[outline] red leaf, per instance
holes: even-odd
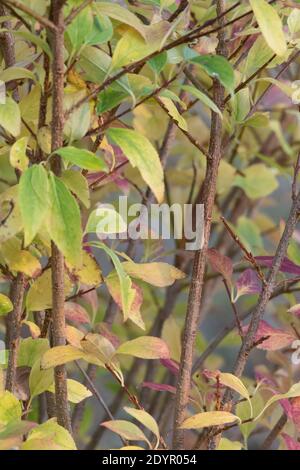
[[[298,432],[300,432],[300,397],[298,397],[291,400],[291,411],[292,419]]]
[[[262,288],[261,282],[258,277],[255,271],[249,268],[244,271],[241,275],[236,282],[236,286],[237,292],[234,300],[236,301],[239,297],[243,295],[260,293]]]
[[[84,308],[80,305],[75,303],[76,302],[66,302],[64,306],[64,311],[66,319],[73,322],[78,323],[84,323],[82,324],[90,323],[90,318],[88,314]]]
[[[161,364],[165,367],[174,375],[178,375],[179,369],[179,364],[175,361],[171,359],[160,359]]]
[[[296,264],[287,258],[284,258],[284,259],[281,265],[280,270],[281,272],[293,274],[300,275],[300,266]],[[270,267],[272,266],[273,258],[273,256],[259,256],[255,258],[259,265]]]
[[[273,351],[277,350],[282,349],[288,346],[296,339],[294,334],[280,329],[274,328],[265,321],[261,321],[257,332],[254,341],[255,343],[260,341],[263,337],[270,337],[258,345],[257,344],[257,348],[265,350],[273,350]],[[243,332],[246,333],[248,329],[248,326],[243,327]]]
[[[149,388],[156,391],[166,391],[175,394],[176,392],[176,387],[166,384],[161,384],[150,382],[143,382],[141,385],[142,387]]]
[[[214,271],[215,271],[221,274],[226,280],[230,281],[232,276],[233,271],[233,267],[231,259],[224,255],[220,253],[215,249],[208,249],[207,255],[210,263]]]

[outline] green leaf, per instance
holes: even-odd
[[[163,169],[157,152],[148,139],[142,135],[133,130],[121,128],[110,128],[107,133],[113,142],[120,147],[130,162],[132,166],[138,168],[144,180],[151,189],[156,198],[159,203],[163,201],[164,195]]]
[[[0,104],[0,125],[8,132],[14,137],[16,137],[20,134],[21,128],[21,116],[19,107],[17,103],[11,98],[6,98],[5,104]]]
[[[71,146],[67,146],[69,147],[64,147],[57,149],[54,153],[59,155],[69,162],[70,162],[84,169],[94,171],[100,171],[109,172],[106,163],[100,158],[93,153],[85,149],[81,149]]]
[[[158,75],[164,68],[167,62],[168,58],[167,52],[162,52],[162,53],[157,55],[148,61],[148,63],[154,72]]]
[[[258,24],[263,35],[266,41],[269,46],[277,55],[282,56],[287,52],[287,46],[284,34],[281,20],[276,10],[265,0],[249,0]]]
[[[77,381],[72,379],[67,379],[67,383],[68,401],[75,404],[79,403],[85,399],[92,396],[92,394],[84,385]],[[53,383],[48,389],[49,392],[55,393],[55,387]]]
[[[24,236],[25,238],[24,243],[26,247],[31,243],[44,222],[48,207],[48,179],[46,171],[42,165],[32,165],[21,176],[19,184],[19,193],[18,197],[24,228]]]
[[[121,38],[116,45],[112,59],[111,68],[114,69],[125,66],[133,62],[135,62],[147,56],[152,53],[156,49],[155,45],[147,44],[144,38],[140,34],[130,28]]]
[[[3,316],[7,314],[13,310],[13,305],[10,299],[5,295],[1,293],[0,294],[0,316]]]
[[[126,342],[120,345],[116,351],[116,354],[124,354],[145,359],[166,359],[170,357],[169,349],[165,342],[161,339],[156,337],[148,336],[143,336]]]
[[[21,420],[22,412],[21,404],[19,400],[11,393],[9,391],[5,391],[0,398],[0,425],[7,425],[8,423],[12,423]]]
[[[232,66],[227,59],[222,56],[216,55],[194,55],[189,60],[190,62],[195,63],[201,66],[210,76],[218,79],[223,86],[233,93],[234,89],[235,83],[234,71]]]
[[[101,204],[98,208],[91,212],[85,230],[86,233],[109,234],[115,234],[125,232],[127,229],[127,225],[121,215],[116,211],[112,205],[108,204]]]
[[[51,238],[62,252],[67,260],[72,264],[76,265],[81,263],[81,247],[82,235],[80,211],[77,202],[63,182],[52,173],[51,172],[49,181],[50,185],[50,204],[49,217],[47,221],[48,225],[48,230]]]
[[[187,91],[208,107],[214,112],[220,115],[220,117],[223,117],[221,112],[220,110],[214,102],[205,94],[193,86],[185,85],[181,88],[186,91]]]
[[[84,205],[86,208],[90,208],[90,194],[87,180],[79,171],[71,170],[66,170],[62,172],[61,177],[62,181],[64,182],[71,192],[75,194],[78,198]]]
[[[21,367],[25,366],[28,367],[33,367],[36,362],[41,356],[43,354],[49,349],[49,343],[48,339],[42,338],[36,338],[34,339],[29,337],[21,340],[19,348],[18,361],[18,366]]]
[[[0,73],[0,78],[3,82],[7,82],[12,80],[16,80],[24,78],[27,78],[31,80],[36,81],[36,78],[34,74],[29,70],[25,68],[12,66],[7,68]]]
[[[19,139],[12,145],[10,152],[10,162],[13,167],[18,169],[23,172],[25,171],[28,166],[29,160],[26,154],[27,145],[28,141],[28,137],[24,137]]]
[[[238,417],[228,412],[222,411],[211,411],[209,412],[205,412],[199,413],[185,420],[181,426],[180,425],[181,429],[198,429],[213,426],[218,426],[232,423],[240,421]]]
[[[239,175],[235,176],[234,185],[239,187],[243,189],[248,197],[252,199],[256,199],[267,196],[277,189],[278,185],[278,182],[273,169],[268,168],[265,164],[256,164],[250,166],[243,171],[243,176]]]
[[[30,432],[26,441],[22,444],[21,450],[76,450],[76,445],[72,437],[68,431],[61,426],[56,423],[56,418],[52,418],[34,429]]]
[[[41,363],[40,359],[37,359],[32,368],[30,373],[29,380],[29,386],[30,390],[31,400],[36,396],[48,390],[51,385],[53,384],[54,380],[54,376],[53,369],[43,370],[41,368]]]
[[[139,32],[143,36],[145,37],[145,27],[138,17],[128,10],[128,9],[121,6],[116,3],[108,2],[95,2],[95,10],[101,14],[103,14],[120,22],[126,24]]]
[[[93,242],[89,244],[103,250],[104,250],[111,259],[113,263],[119,278],[120,284],[122,304],[122,307],[124,315],[124,322],[128,319],[130,312],[131,307],[135,296],[135,292],[132,286],[132,282],[130,278],[126,273],[121,262],[116,254],[108,247],[103,243],[97,242]]]

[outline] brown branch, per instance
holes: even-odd
[[[81,11],[91,4],[93,0],[85,0],[76,8],[74,8],[66,18],[65,20],[65,24],[66,26],[70,24],[76,17],[76,16],[80,14]]]
[[[281,432],[287,422],[287,416],[284,412],[277,422],[268,435],[265,439],[261,447],[261,450],[269,450],[273,443]]]
[[[219,114],[212,112],[211,132],[209,150],[210,157],[207,161],[206,173],[202,192],[205,215],[204,230],[204,243],[202,249],[196,252],[194,260],[193,269],[183,336],[179,373],[176,394],[174,420],[173,449],[180,450],[184,449],[184,431],[180,427],[185,418],[186,408],[188,404],[192,367],[195,339],[200,317],[201,300],[203,291],[204,277],[208,245],[210,236],[213,206],[216,192],[216,185],[219,165],[222,155],[222,119]],[[224,17],[225,7],[224,0],[217,0],[217,15],[222,18],[219,21],[219,41],[217,53],[227,57],[227,52],[224,29],[225,23]],[[224,108],[223,104],[225,92],[224,88],[217,79],[214,79],[213,90],[213,97],[216,104],[222,112]]]
[[[12,6],[20,10],[24,13],[27,14],[38,21],[40,24],[53,31],[57,31],[57,27],[54,22],[51,21],[47,18],[40,15],[25,4],[20,2],[16,0],[1,0],[2,3],[8,6]]]
[[[52,46],[53,52],[53,87],[52,110],[52,152],[63,146],[63,137],[64,115],[63,107],[64,87],[64,27],[63,4],[60,0],[52,0],[51,5],[51,17],[56,26],[53,36],[53,42]],[[66,344],[65,333],[65,325],[64,304],[65,300],[64,283],[64,257],[53,241],[51,247],[52,296],[52,327],[53,347]],[[71,424],[67,391],[67,377],[65,365],[61,365],[56,367],[54,371],[55,379],[55,388],[56,410],[58,423],[71,432]],[[61,171],[61,162],[59,156],[54,156],[51,162],[51,169],[58,176]]]
[[[14,307],[12,312],[8,316],[8,335],[7,339],[9,351],[8,364],[6,376],[6,390],[13,392],[15,388],[16,384],[17,357],[20,339],[20,333],[23,309],[23,301],[25,289],[25,281],[24,274],[18,272],[17,278],[13,281],[11,291],[11,299]]]

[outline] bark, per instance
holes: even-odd
[[[175,404],[173,445],[173,449],[179,450],[184,449],[184,432],[180,427],[185,418],[188,401],[191,379],[193,357],[196,334],[200,319],[200,311],[204,280],[205,269],[208,245],[210,236],[212,213],[216,191],[216,185],[219,165],[222,154],[222,118],[217,114],[212,112],[211,133],[209,151],[206,173],[201,193],[202,196],[201,201],[204,205],[205,220],[204,225],[204,243],[202,249],[195,254],[185,324],[183,336],[182,349],[176,395]],[[214,80],[213,91],[213,97],[216,104],[222,111],[225,92],[223,86],[216,80]],[[225,36],[222,28],[219,33],[219,44],[217,53],[226,56],[227,54],[225,43]],[[224,0],[218,0],[217,5],[217,15],[222,18],[218,21],[221,27],[225,22],[225,17],[222,15],[225,10],[225,4]]]
[[[63,3],[61,0],[52,0],[51,7],[51,14],[52,20],[56,27],[53,34],[52,50],[53,54],[53,89],[52,112],[52,152],[63,146],[63,137],[64,115],[63,105],[64,85],[64,30]],[[52,329],[53,347],[58,346],[65,345],[65,327],[64,304],[65,300],[64,283],[64,257],[56,245],[52,241],[51,254],[52,280]],[[71,432],[71,423],[67,391],[67,377],[65,365],[56,366],[54,373],[55,377],[55,395],[57,420],[59,424]],[[54,156],[51,162],[51,169],[58,176],[61,171],[61,162],[59,156]]]

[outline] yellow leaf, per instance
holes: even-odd
[[[76,404],[89,397],[93,395],[92,394],[84,385],[79,382],[72,379],[67,379],[67,383],[68,401],[69,401]],[[53,383],[48,389],[49,392],[55,393],[55,387]]]
[[[69,263],[66,264],[70,272],[70,275],[73,280],[74,277],[74,281],[79,281],[89,287],[96,287],[102,283],[102,277],[100,268],[95,260],[92,255],[83,250],[82,253],[82,265],[79,267],[75,267]]]
[[[28,166],[29,160],[26,154],[26,150],[28,141],[28,137],[23,137],[19,139],[12,145],[10,152],[10,162],[13,167],[18,169],[23,172]]]
[[[266,41],[269,46],[277,55],[282,56],[287,52],[287,46],[284,34],[281,20],[276,10],[265,0],[250,0],[250,4],[252,8],[259,26],[264,37]]]
[[[125,271],[131,276],[142,280],[148,283],[158,287],[164,287],[172,285],[176,280],[185,278],[186,274],[173,266],[163,262],[143,263],[140,264],[129,261],[122,264]]]
[[[240,422],[240,419],[236,416],[228,412],[220,411],[213,411],[207,412],[199,413],[185,420],[180,427],[183,429],[198,429],[213,426],[217,426],[236,422]]]
[[[50,368],[80,359],[83,359],[89,362],[103,367],[103,363],[96,357],[92,355],[87,353],[83,350],[70,345],[64,346],[59,346],[52,348],[44,353],[41,360],[41,368],[46,369]]]
[[[164,341],[159,338],[150,336],[143,336],[126,342],[120,345],[116,351],[116,354],[124,354],[146,359],[158,359],[163,358],[165,359],[170,357],[169,349]]]
[[[37,311],[46,309],[52,307],[52,287],[51,270],[47,269],[42,275],[38,277],[34,283],[31,286],[28,292],[26,300],[26,306],[28,310],[33,311]],[[65,295],[67,296],[71,293],[72,289],[72,285],[68,277],[65,275]]]

